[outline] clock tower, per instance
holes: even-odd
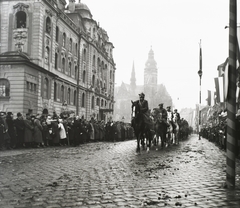
[[[149,107],[152,108],[157,107],[158,104],[156,103],[157,93],[157,83],[158,73],[157,64],[154,58],[154,53],[151,46],[151,48],[148,54],[148,59],[145,64],[144,73],[144,92],[149,103]]]

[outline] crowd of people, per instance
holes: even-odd
[[[53,146],[77,146],[84,143],[100,141],[121,141],[135,138],[134,137],[134,133],[130,124],[119,121],[112,121],[112,118],[106,123],[103,121],[98,121],[92,117],[89,121],[78,116],[72,116],[65,114],[58,115],[54,112],[52,116],[45,114],[40,114],[34,115],[27,113],[24,117],[21,112],[17,113],[17,118],[14,117],[12,112],[0,112],[0,150],[20,148],[35,148]]]
[[[218,148],[220,148],[226,151],[227,147],[227,112],[226,110],[224,111],[217,112],[215,113],[216,115],[215,122],[203,124],[203,125],[200,131],[200,136],[214,143],[220,147]],[[237,154],[239,158],[240,156],[240,111],[239,109],[236,115],[235,128],[236,132],[235,136],[237,140],[236,145],[236,156]]]

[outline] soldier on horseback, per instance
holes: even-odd
[[[159,115],[159,119],[162,121],[168,126],[167,119],[168,114],[166,109],[163,107],[163,103],[162,103],[160,104],[159,105],[159,110],[158,108]]]
[[[140,93],[139,96],[139,100],[135,101],[138,106],[139,104],[140,111],[143,115],[144,120],[145,124],[149,125],[150,129],[152,125],[152,119],[151,121],[149,109],[148,102],[149,101],[145,100],[145,95],[144,93]]]
[[[180,114],[179,114],[177,109],[175,109],[173,115],[173,117],[178,124],[180,120]]]
[[[168,123],[174,127],[173,120],[173,112],[171,110],[171,106],[168,106],[167,109],[167,119]]]

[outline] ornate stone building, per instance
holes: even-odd
[[[83,3],[77,3],[73,0],[69,0],[69,5],[66,5],[66,0],[0,0],[0,7],[0,110],[5,111],[28,113],[26,112],[41,113],[43,112],[52,114],[53,112],[60,113],[63,111],[74,111],[78,116],[83,116],[88,119],[92,116],[96,116],[97,119],[104,119],[106,114],[113,112],[114,104],[114,93],[115,65],[112,54],[114,46],[109,40],[107,33],[92,17],[91,10]]]

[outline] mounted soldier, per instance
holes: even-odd
[[[145,95],[144,93],[140,93],[139,96],[139,100],[135,101],[135,103],[139,106],[140,110],[140,111],[143,115],[144,123],[148,125],[150,129],[151,127],[152,129],[152,121],[150,117],[150,113],[149,109],[148,102],[149,101],[145,100]]]
[[[177,109],[175,109],[173,115],[173,120],[179,124],[180,118],[180,114],[179,114]]]

